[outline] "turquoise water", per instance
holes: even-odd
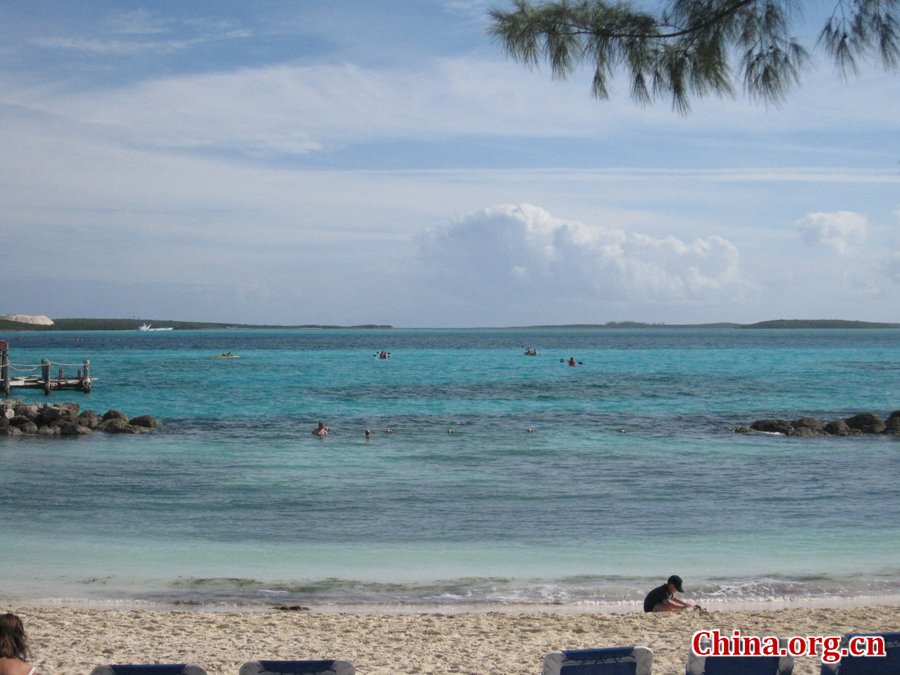
[[[706,602],[900,595],[900,441],[890,437],[804,439],[730,433],[733,427],[764,417],[837,419],[867,410],[883,417],[900,406],[900,331],[649,330],[211,331],[156,333],[22,333],[11,345],[15,364],[91,362],[94,393],[53,393],[50,401],[76,400],[85,409],[155,415],[165,426],[151,435],[124,437],[98,433],[82,439],[0,438],[0,595],[27,600],[263,605],[274,603],[426,605],[529,603],[618,604],[628,608],[670,573],[685,577],[688,597]],[[320,419],[333,430],[324,440],[309,433]],[[39,391],[15,394],[28,403],[46,400]],[[523,356],[523,346],[537,347],[540,357]],[[570,356],[584,363],[574,369],[563,364]],[[373,358],[380,349],[392,353],[388,361]],[[211,359],[226,350],[240,359]]]

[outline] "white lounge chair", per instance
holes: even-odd
[[[206,671],[202,666],[191,664],[122,664],[118,665],[104,665],[94,668],[91,675],[207,675]]]
[[[650,675],[652,667],[653,653],[649,648],[641,646],[632,647],[571,650],[560,651],[547,654],[544,658],[542,675]]]
[[[268,661],[264,660],[244,663],[239,670],[239,675],[355,675],[355,667],[349,662],[341,660],[320,660]]]
[[[843,635],[839,649],[848,648],[850,638],[860,636],[880,636],[884,638],[886,656],[843,656],[839,662],[832,664],[822,664],[821,675],[900,675],[900,632],[890,632],[888,633],[854,634]]]
[[[689,656],[685,675],[791,675],[794,663],[793,657],[789,655],[780,656],[701,656],[691,651]],[[779,646],[787,649],[787,639],[779,638]],[[700,646],[709,646],[709,642],[703,641]]]

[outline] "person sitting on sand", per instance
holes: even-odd
[[[30,655],[23,623],[17,615],[9,613],[0,616],[0,675],[34,675],[36,669],[25,661]]]
[[[325,437],[328,433],[328,429],[324,427],[324,423],[319,422],[317,428],[312,431],[312,435],[316,435],[320,437]]]
[[[671,575],[667,581],[667,583],[655,588],[649,592],[644,601],[644,612],[648,613],[653,612],[670,612],[679,611],[691,607],[691,604],[675,597],[675,592],[684,592],[682,587],[683,581],[678,575]]]

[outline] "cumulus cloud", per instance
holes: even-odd
[[[802,239],[811,246],[822,245],[832,247],[839,255],[845,255],[852,252],[856,244],[865,240],[867,233],[867,219],[863,216],[852,212],[841,211],[834,213],[811,213],[794,223]]]
[[[743,293],[750,285],[740,274],[738,249],[724,238],[713,236],[687,243],[671,236],[661,239],[602,225],[591,225],[556,218],[543,209],[529,204],[497,206],[466,215],[444,227],[430,231],[419,243],[420,256],[431,280],[456,293],[496,294],[500,297],[590,297],[598,300],[682,303],[722,300]]]

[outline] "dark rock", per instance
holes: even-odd
[[[779,433],[787,435],[791,433],[793,429],[790,423],[784,420],[776,419],[766,419],[762,420],[758,420],[751,424],[751,429],[762,432]]]
[[[825,424],[816,418],[805,417],[791,422],[793,429],[790,435],[795,436],[807,437],[816,436],[822,436],[826,435]]]
[[[885,430],[886,426],[882,420],[870,413],[861,413],[845,420],[849,428],[858,430],[864,433],[876,434],[881,433]]]
[[[113,419],[117,419],[125,421],[127,423],[129,419],[128,416],[121,412],[116,410],[108,410],[102,417],[103,422]]]
[[[824,430],[825,423],[818,419],[807,417],[792,421],[791,424],[796,430],[799,427]]]
[[[52,425],[58,426],[65,422],[75,423],[77,419],[70,410],[52,407],[48,407],[41,411],[34,420],[39,426]]]
[[[791,436],[804,437],[825,436],[824,424],[821,428],[806,426],[795,427],[790,434]]]
[[[78,417],[80,410],[80,405],[76,402],[66,402],[54,405],[59,409],[68,411],[73,417]]]
[[[900,435],[900,411],[894,411],[889,416],[885,422],[885,428],[883,433],[893,435]]]
[[[158,421],[150,415],[138,416],[131,420],[121,411],[109,410],[101,417],[91,410],[80,411],[80,405],[76,402],[28,404],[13,400],[0,402],[0,435],[7,436],[25,433],[46,436],[78,436],[87,435],[98,429],[111,433],[143,434],[158,426]]]
[[[846,436],[850,435],[851,429],[843,420],[835,420],[825,424],[824,429],[827,434],[838,436]]]
[[[148,428],[155,428],[158,424],[157,420],[153,417],[149,415],[141,415],[143,416],[135,417],[128,422],[133,426],[138,426]]]
[[[77,419],[77,423],[87,427],[92,430],[96,430],[103,419],[97,415],[91,410],[85,410],[78,415]]]
[[[131,434],[146,433],[149,431],[144,427],[138,427],[130,425],[127,421],[119,418],[112,418],[103,422],[99,425],[98,430],[108,433]]]
[[[59,417],[67,416],[68,411],[55,407],[48,407],[39,412],[38,418],[41,420],[43,424],[50,424],[61,418]]]
[[[20,404],[15,407],[15,416],[25,417],[33,421],[38,413],[38,406],[35,404],[28,405],[24,404]]]
[[[114,418],[104,419],[98,426],[98,430],[110,433],[122,433],[121,429],[130,426],[127,421],[122,419],[113,417]]]
[[[58,426],[59,432],[62,436],[76,436],[87,435],[93,433],[91,429],[81,425],[69,422],[63,422]]]

